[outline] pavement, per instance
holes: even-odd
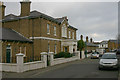
[[[119,62],[118,60],[119,64],[118,75],[118,80],[120,80],[120,55],[117,55]]]
[[[13,73],[3,72],[3,78],[105,78],[105,79],[106,80],[106,78],[111,78],[111,79],[114,78],[114,79],[118,78],[118,70],[100,70],[98,69],[98,65],[99,59],[94,59],[86,58],[86,59],[75,61],[67,63],[54,66],[50,66],[46,68],[35,70],[22,73]]]

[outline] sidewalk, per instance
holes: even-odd
[[[119,66],[118,73],[118,80],[120,80],[120,55],[117,55],[117,56],[119,60],[118,61]]]
[[[60,64],[53,66],[48,66],[47,68],[43,68],[29,71],[21,73],[5,72],[2,72],[2,78],[27,78],[32,77],[33,74],[34,76],[40,74],[53,70],[57,70],[57,69],[65,67],[70,65],[74,63],[76,63],[84,59],[79,59],[81,60],[78,60],[66,63]]]

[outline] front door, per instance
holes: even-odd
[[[68,52],[68,48],[66,46],[65,48],[65,52]]]
[[[10,63],[11,57],[11,50],[10,46],[7,46],[6,51],[6,63]]]

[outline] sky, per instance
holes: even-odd
[[[60,1],[56,2],[53,0],[53,2],[49,2],[46,0],[45,1],[47,2],[34,0],[31,5],[31,11],[36,10],[37,10],[43,13],[53,17],[56,18],[67,16],[69,21],[69,24],[77,28],[78,28],[77,35],[77,39],[80,39],[80,35],[83,35],[84,38],[84,40],[87,35],[90,38],[88,39],[93,38],[94,41],[99,41],[112,39],[116,39],[118,32],[118,5],[117,0],[109,0],[109,2],[106,0],[103,1],[97,0],[96,1],[94,0],[90,2],[86,1],[83,2],[82,0],[77,2],[72,1],[72,0],[65,2],[58,2]],[[6,11],[5,14],[7,15],[12,13],[16,15],[19,15],[20,13],[20,5],[19,1],[17,2],[5,2],[6,7]],[[104,2],[105,1],[107,2]]]

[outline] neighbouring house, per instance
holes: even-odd
[[[108,41],[101,41],[99,46],[99,50],[100,49],[104,52],[108,52]]]
[[[45,14],[35,10],[30,12],[30,8],[31,2],[32,1],[26,0],[20,2],[21,6],[21,12],[19,16],[12,14],[6,15],[5,17],[5,10],[6,6],[2,3],[0,3],[0,7],[2,11],[2,16],[0,21],[0,25],[2,22],[2,24],[0,27],[2,27],[1,29],[9,31],[7,32],[15,33],[13,34],[7,34],[7,33],[4,35],[8,36],[8,40],[4,40],[1,38],[2,45],[5,45],[1,47],[3,48],[2,55],[3,53],[4,57],[8,57],[6,56],[8,53],[10,60],[9,58],[9,62],[12,58],[13,57],[15,57],[15,54],[19,53],[21,50],[21,53],[25,53],[27,57],[28,56],[32,56],[34,60],[35,55],[36,56],[40,56],[40,53],[43,52],[51,52],[58,53],[62,51],[67,52],[74,53],[72,52],[77,51],[77,45],[76,34],[77,28],[76,28],[72,26],[68,23],[68,19],[66,16],[61,18],[54,18]],[[12,41],[9,41],[10,36],[12,39]],[[16,40],[17,37],[19,39],[21,40]],[[16,37],[15,39],[14,37],[15,35]],[[10,51],[8,50],[6,49],[10,49]],[[25,41],[22,41],[23,40]],[[8,51],[10,52],[7,52]]]
[[[118,40],[109,40],[108,43],[108,47],[109,51],[117,50],[118,48]],[[119,45],[120,45],[120,44],[119,43]]]
[[[88,52],[95,51],[97,50],[99,46],[98,45],[94,43],[93,39],[91,37],[90,42],[88,36],[86,36],[85,47],[84,49]],[[83,40],[83,36],[81,34],[81,40]]]
[[[19,53],[23,53],[24,55],[24,57],[32,55],[32,46],[33,42],[25,37],[19,33],[11,29],[2,27],[0,29],[1,32],[0,32],[2,35],[0,37],[0,45],[2,45],[1,52],[2,50],[2,54],[0,54],[1,62],[8,63],[12,62],[16,62],[15,57],[16,59],[16,54]]]

